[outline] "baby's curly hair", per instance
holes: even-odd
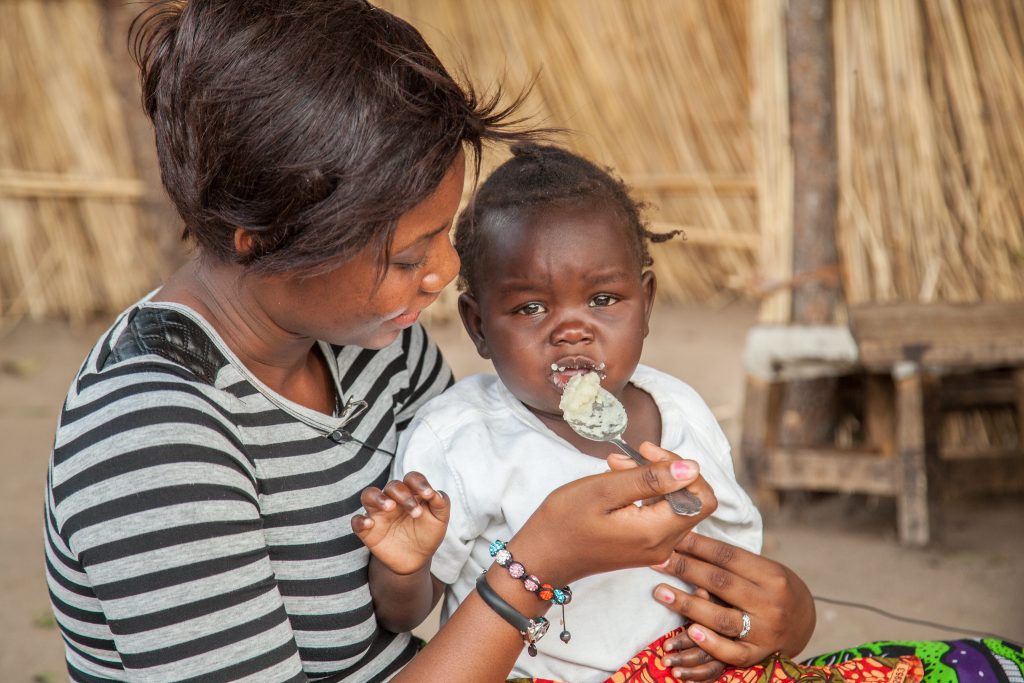
[[[512,157],[496,169],[479,188],[457,222],[454,244],[462,263],[458,283],[459,290],[473,294],[479,281],[478,267],[482,255],[486,253],[489,230],[497,223],[538,213],[554,206],[586,202],[590,204],[603,202],[611,208],[621,212],[627,226],[627,237],[639,271],[654,264],[646,243],[660,243],[682,234],[681,230],[662,233],[652,233],[642,215],[647,205],[633,198],[627,185],[609,169],[600,167],[588,160],[561,147],[524,142],[512,147]]]

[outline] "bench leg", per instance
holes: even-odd
[[[903,545],[922,546],[928,543],[930,534],[924,412],[924,381],[919,367],[914,364],[901,364],[893,372],[896,395],[896,447],[900,462],[897,473],[901,480],[897,498],[899,539]]]
[[[746,381],[741,431],[740,454],[741,469],[740,478],[759,506],[772,513],[778,509],[778,494],[768,483],[769,458],[774,444],[778,418],[779,391],[775,383],[765,379],[748,375]]]

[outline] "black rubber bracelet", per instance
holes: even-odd
[[[544,617],[539,617],[531,619],[520,613],[503,599],[486,581],[486,572],[480,575],[476,582],[477,592],[485,603],[508,623],[518,630],[528,648],[528,653],[532,656],[536,656],[537,651],[536,644],[546,633],[550,625],[549,621]]]

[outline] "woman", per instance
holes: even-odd
[[[483,143],[530,137],[511,130],[511,113],[460,89],[411,25],[358,0],[304,0],[293,3],[198,1],[158,3],[133,26],[133,47],[141,68],[144,107],[153,122],[162,178],[196,253],[161,288],[124,312],[94,347],[68,393],[57,431],[47,484],[46,549],[48,581],[73,681],[225,680],[480,681],[501,680],[524,645],[522,636],[479,598],[469,600],[420,654],[409,635],[379,627],[367,583],[368,554],[349,528],[364,488],[384,486],[398,435],[418,406],[448,386],[451,373],[416,319],[458,272],[448,233],[464,183],[467,147],[476,161]],[[514,539],[518,553],[535,571],[569,582],[589,574],[664,561],[700,518],[678,518],[661,505],[637,509],[630,502],[688,486],[711,508],[714,495],[695,473],[663,464],[584,479],[555,492]],[[751,657],[782,649],[796,653],[809,636],[814,614],[807,588],[787,571],[754,556],[732,564],[699,543],[680,547],[721,567],[669,563],[682,578],[713,589],[749,580],[730,602],[743,606],[753,627],[741,643]],[[705,626],[709,645],[738,634],[744,613],[708,602],[692,608],[679,609]],[[493,583],[514,611],[535,607],[495,579]]]

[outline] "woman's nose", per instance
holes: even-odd
[[[437,294],[457,276],[460,266],[460,259],[450,240],[446,236],[441,247],[442,252],[439,256],[436,267],[430,269],[429,273],[422,278],[420,286],[421,290],[429,294]]]

